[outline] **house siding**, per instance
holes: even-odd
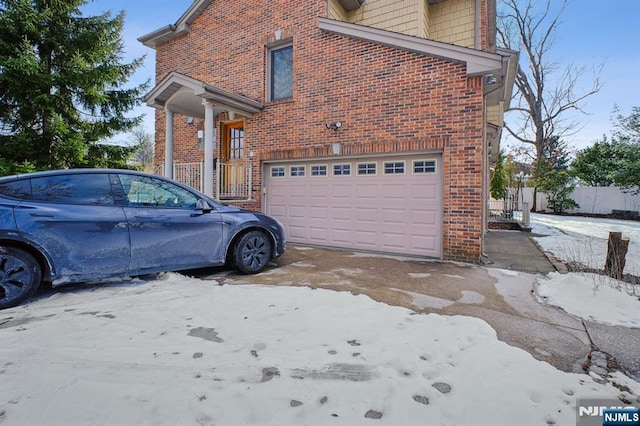
[[[472,48],[476,46],[476,0],[450,0],[432,5],[428,4],[427,0],[368,0],[358,9],[348,12],[344,11],[337,0],[329,0],[329,18],[348,22],[430,39]],[[486,18],[487,10],[487,0],[480,0],[479,5],[480,19]]]
[[[328,157],[333,142],[341,142],[345,152],[360,154],[421,150],[425,152],[442,152],[444,183],[444,224],[443,259],[477,263],[481,256],[483,157],[483,98],[482,77],[468,78],[463,64],[323,32],[318,27],[317,19],[328,15],[326,0],[312,2],[266,1],[251,2],[229,1],[222,8],[216,1],[191,23],[191,32],[157,48],[156,82],[161,81],[170,71],[176,71],[225,90],[264,103],[263,111],[245,119],[245,152],[254,152],[253,167],[253,203],[244,207],[257,210],[261,207],[262,187],[261,162],[270,159]],[[265,99],[265,69],[266,45],[275,40],[275,31],[282,31],[282,38],[292,38],[294,57],[294,86],[292,99],[270,102]],[[175,115],[174,157],[176,162],[202,161],[202,152],[196,148],[198,121],[193,125],[186,124],[186,117]],[[164,158],[165,113],[159,109],[156,113],[157,164]],[[343,126],[338,133],[328,129],[324,124],[341,120]],[[216,127],[228,117],[223,114],[217,118]]]

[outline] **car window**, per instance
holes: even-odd
[[[24,200],[31,198],[31,188],[29,179],[25,179],[21,180],[9,182],[0,184],[0,195],[6,196],[6,197]]]
[[[107,174],[88,174],[74,174],[43,177],[35,178],[31,179],[32,199],[36,201],[42,201],[71,204],[108,205],[113,205],[114,203],[109,177]]]
[[[124,191],[127,204],[131,206],[138,206],[182,208],[195,208],[198,199],[196,195],[174,184],[158,179],[135,175],[120,174],[119,178]]]

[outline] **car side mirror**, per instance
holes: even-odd
[[[210,213],[213,209],[213,208],[206,200],[202,199],[198,199],[196,205],[196,210],[197,210],[201,211],[204,215],[206,213]]]

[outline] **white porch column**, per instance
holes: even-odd
[[[205,111],[204,136],[204,186],[203,191],[205,195],[213,197],[214,191],[213,185],[214,173],[213,164],[215,152],[215,141],[214,112],[213,103],[203,100]]]
[[[168,178],[173,178],[174,161],[173,157],[174,143],[173,112],[167,108],[165,108],[165,119],[166,123],[165,138],[165,157],[164,172],[164,176]]]

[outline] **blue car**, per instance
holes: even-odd
[[[0,309],[16,306],[32,295],[43,281],[54,286],[112,278],[224,265],[228,264],[245,274],[259,273],[269,261],[282,255],[286,247],[283,227],[277,220],[265,215],[221,204],[189,187],[166,178],[134,171],[103,169],[77,169],[33,173],[0,178]]]

